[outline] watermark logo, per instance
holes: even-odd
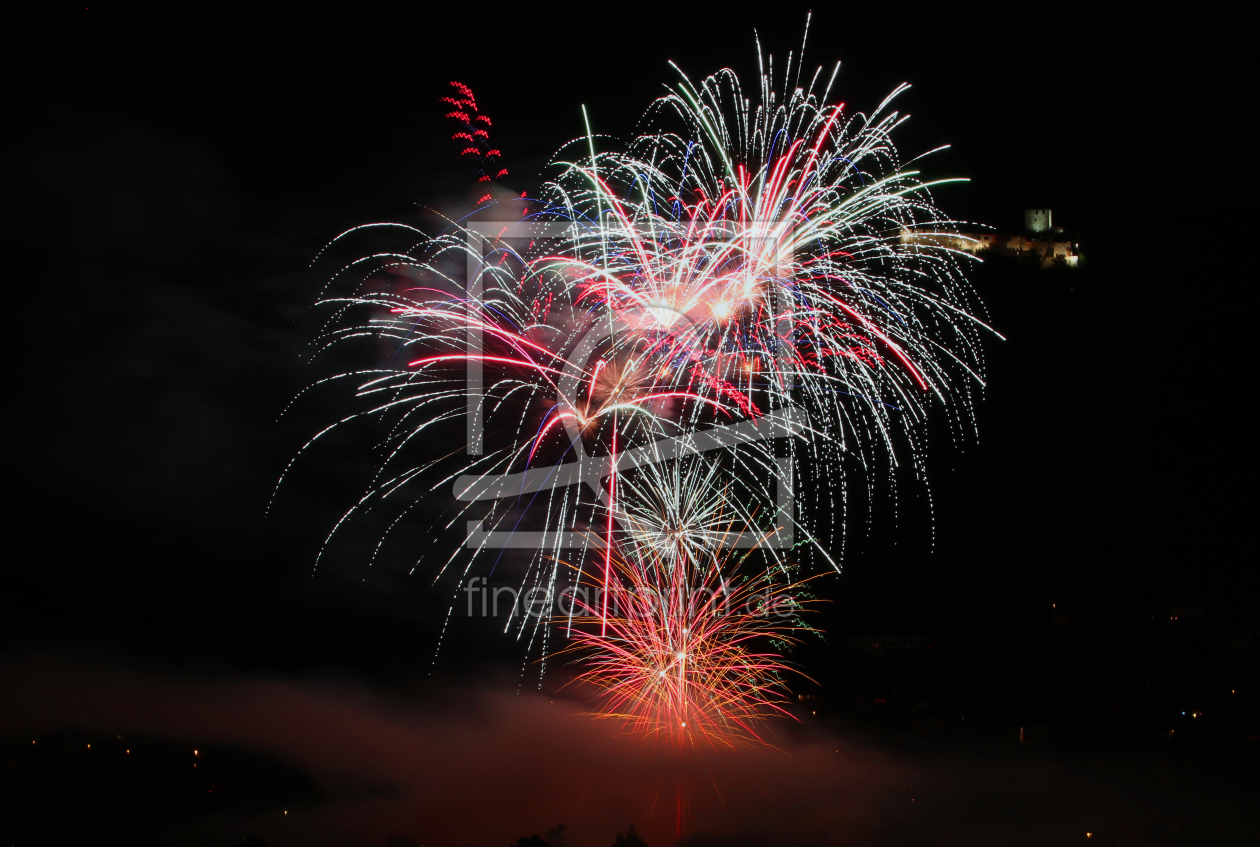
[[[466,595],[466,616],[494,618],[525,616],[540,620],[589,616],[601,614],[614,618],[641,618],[676,614],[677,598],[667,598],[662,594],[635,591],[615,584],[608,592],[599,586],[572,586],[556,589],[540,586],[524,589],[508,585],[492,586],[486,577],[472,577],[461,589]],[[767,588],[763,592],[726,595],[709,588],[700,587],[689,591],[683,605],[695,615],[702,610],[705,617],[731,617],[736,616],[787,619],[799,613],[802,606],[797,598]]]
[[[731,449],[755,442],[796,437],[808,429],[808,418],[802,408],[788,405],[751,420],[660,439],[607,456],[589,456],[576,423],[565,421],[573,459],[555,467],[539,467],[516,473],[459,476],[453,484],[454,496],[462,502],[496,501],[572,486],[588,486],[600,502],[608,502],[606,482],[611,475],[696,454]],[[484,257],[493,244],[512,240],[562,238],[571,231],[573,223],[516,221],[473,221],[465,224],[467,243],[467,289],[470,302],[478,302],[483,295]],[[725,538],[721,546],[739,549],[760,548],[791,549],[795,535],[795,475],[791,457],[777,457],[773,473],[777,529],[768,536],[750,530]],[[569,530],[508,532],[484,529],[481,519],[468,521],[466,547],[478,549],[570,549],[600,547],[604,542],[585,533]],[[484,424],[485,392],[483,369],[483,335],[479,324],[470,319],[466,330],[467,360],[467,454],[475,457],[486,453]],[[572,395],[584,378],[580,368],[616,333],[632,326],[624,319],[611,323],[600,322],[579,339],[557,383],[562,394]]]

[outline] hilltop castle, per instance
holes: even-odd
[[[975,232],[927,232],[902,229],[900,242],[908,247],[920,244],[937,246],[974,254],[983,251],[992,251],[1007,255],[1020,256],[1035,253],[1041,257],[1043,267],[1049,267],[1061,260],[1068,267],[1076,267],[1080,260],[1079,243],[1060,239],[1064,233],[1063,227],[1053,225],[1051,209],[1026,209],[1025,214],[1025,233],[1018,235]]]

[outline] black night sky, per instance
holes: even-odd
[[[404,544],[369,567],[374,525],[350,533],[316,572],[315,551],[373,469],[364,443],[345,437],[305,463],[267,515],[274,482],[302,442],[344,410],[331,393],[278,418],[290,398],[329,368],[305,363],[321,317],[309,309],[330,267],[309,264],[333,235],[362,222],[392,220],[432,229],[435,210],[469,210],[472,196],[437,101],[455,79],[474,89],[518,190],[533,188],[549,155],[581,132],[584,104],[596,132],[624,139],[677,64],[695,78],[729,65],[750,79],[757,70],[753,31],[776,57],[799,48],[807,8],[530,6],[518,10],[448,7],[128,10],[93,6],[9,20],[3,220],[9,408],[5,418],[8,548],[0,574],[0,729],[8,843],[331,844],[506,845],[536,832],[551,847],[603,847],[632,824],[655,847],[677,840],[674,788],[701,773],[707,791],[690,794],[680,845],[1255,844],[1260,732],[1255,563],[1250,536],[1249,311],[1241,295],[1254,275],[1242,201],[1241,55],[1207,24],[1104,16],[1098,3],[985,13],[971,7],[815,7],[806,65],[842,62],[836,97],[866,111],[904,80],[902,154],[954,145],[926,161],[928,175],[972,178],[935,195],[948,214],[1016,232],[1025,208],[1049,207],[1087,257],[1074,272],[995,260],[973,275],[1003,341],[988,344],[989,382],[972,444],[932,446],[930,515],[919,489],[905,488],[898,511],[877,505],[870,534],[855,532],[819,623],[828,634],[793,657],[818,681],[773,750],[667,764],[584,717],[562,669],[543,679],[493,622],[454,619],[434,657],[450,594]],[[422,520],[405,540],[432,545]]]

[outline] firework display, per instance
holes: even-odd
[[[492,225],[465,220],[435,238],[403,226],[407,247],[364,256],[334,274],[318,304],[333,310],[318,348],[366,339],[385,344],[394,361],[334,377],[354,380],[365,407],[311,439],[361,417],[384,423],[383,460],[370,486],[332,531],[365,510],[399,502],[397,524],[414,504],[413,488],[450,490],[455,504],[446,527],[466,528],[466,542],[434,574],[472,576],[492,549],[519,548],[518,588],[542,599],[538,612],[513,611],[506,626],[542,656],[574,656],[589,682],[606,692],[605,713],[623,718],[636,730],[679,740],[757,738],[759,721],[781,709],[789,669],[781,651],[805,625],[804,554],[824,570],[840,567],[848,486],[904,464],[922,472],[922,429],[932,408],[943,410],[951,427],[970,430],[973,398],[984,382],[977,303],[961,270],[969,257],[922,235],[957,231],[931,202],[931,185],[901,162],[890,135],[904,119],[888,99],[867,116],[830,99],[836,72],[800,81],[802,67],[790,59],[780,74],[765,66],[751,97],[728,69],[695,84],[685,76],[647,110],[643,132],[621,151],[600,151],[590,131],[563,148],[541,196]],[[470,89],[456,84],[459,96],[448,99],[488,180],[502,174]],[[425,441],[463,416],[469,421],[466,460],[453,474]]]

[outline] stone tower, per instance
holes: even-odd
[[[1026,231],[1034,233],[1049,232],[1052,228],[1052,211],[1049,209],[1025,209],[1025,227]]]

